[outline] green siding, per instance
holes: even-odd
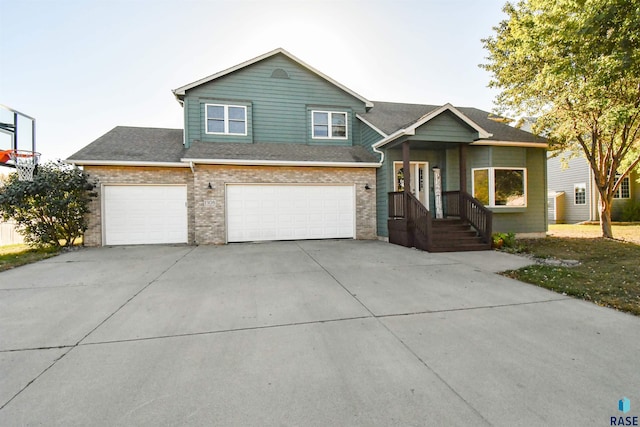
[[[444,188],[448,191],[459,191],[460,189],[459,157],[459,150],[460,149],[456,148],[446,150],[446,164],[444,174],[446,181],[446,185]]]
[[[494,232],[537,233],[544,233],[547,229],[547,200],[546,177],[546,153],[545,149],[529,148],[501,147],[493,147],[494,154],[493,158],[505,160],[504,154],[512,151],[514,162],[523,157],[526,159],[523,165],[513,165],[501,164],[492,166],[523,166],[527,168],[527,208],[515,208],[507,210],[494,207],[494,223],[493,228]],[[521,150],[523,155],[518,155],[514,150]]]
[[[364,125],[354,117],[356,113],[365,113],[365,106],[363,102],[342,90],[283,55],[276,55],[213,81],[188,90],[185,97],[185,127],[187,144],[194,140],[216,142],[253,142],[306,143],[350,145],[360,143],[360,126]],[[204,130],[205,122],[204,107],[205,103],[220,103],[248,105],[248,136],[207,135]],[[319,109],[348,112],[348,140],[312,140],[310,109]],[[290,78],[276,78],[270,77],[275,69],[284,69]]]
[[[526,156],[527,152],[525,148],[519,147],[492,147],[492,162],[491,166],[498,167],[526,167]]]
[[[472,142],[478,138],[478,133],[463,122],[451,112],[446,111],[416,129],[415,135],[408,138],[412,140],[430,141],[459,143],[460,142]]]
[[[527,208],[494,208],[494,232],[543,233],[547,228],[546,211],[547,207],[546,190],[546,150],[536,148],[482,146],[468,146],[467,151],[467,186],[471,192],[471,169],[485,167],[525,167],[527,171]],[[430,168],[437,165],[443,168],[443,188],[452,191],[459,190],[459,152],[457,148],[432,150],[411,149],[411,161],[428,161]],[[393,175],[393,162],[402,160],[402,152],[400,148],[386,150],[385,162],[378,172],[377,178],[378,186],[378,205],[377,220],[379,236],[388,236],[387,221],[388,217],[387,192],[392,191]],[[433,174],[430,170],[429,183],[430,196],[429,210],[434,211],[433,194]]]

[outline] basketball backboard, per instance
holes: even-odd
[[[36,152],[35,139],[35,118],[29,116],[4,105],[0,104],[0,166],[15,167],[15,163],[9,154],[9,150],[23,150],[32,152]]]

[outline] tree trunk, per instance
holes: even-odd
[[[612,201],[600,196],[600,223],[602,231],[602,237],[607,238],[613,239],[612,227],[611,222],[611,209]]]

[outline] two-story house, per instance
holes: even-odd
[[[172,91],[184,111],[184,129],[116,127],[70,157],[67,161],[82,166],[100,182],[100,195],[94,203],[84,242],[88,245],[163,243],[218,244],[247,241],[338,238],[372,239],[383,238],[406,245],[438,250],[461,249],[487,248],[487,234],[493,230],[543,235],[546,230],[546,140],[506,125],[488,112],[472,108],[457,108],[449,104],[443,106],[372,102],[283,50],[275,50]],[[439,246],[438,241],[450,242]]]

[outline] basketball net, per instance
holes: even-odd
[[[9,155],[15,166],[18,174],[18,179],[21,181],[33,181],[33,175],[39,159],[40,153],[22,150],[12,150]]]

